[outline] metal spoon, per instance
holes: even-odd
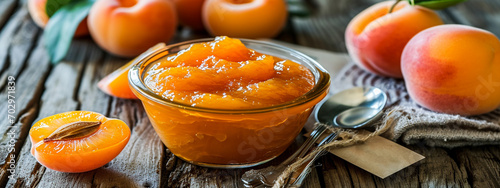
[[[276,180],[286,167],[297,159],[304,157],[313,145],[326,130],[325,125],[333,126],[337,126],[345,128],[359,128],[371,123],[375,118],[379,117],[384,106],[387,100],[385,93],[380,89],[373,87],[355,87],[337,93],[330,97],[317,108],[315,112],[316,121],[321,122],[312,132],[310,136],[299,149],[286,160],[277,166],[273,166],[262,169],[248,171],[241,177],[245,187],[272,186]],[[293,176],[290,178],[291,182],[301,183],[307,174],[307,170],[311,166],[315,159],[322,155],[317,155],[304,169],[302,173],[298,176]],[[335,139],[337,134],[333,133],[323,140],[320,144],[325,144]],[[356,122],[363,122],[353,127],[347,127]],[[334,122],[335,117],[341,123],[337,125]],[[376,115],[369,109],[377,110]],[[364,115],[363,112],[368,112],[369,114]]]
[[[372,87],[367,88],[354,88],[346,90],[326,100],[316,112],[316,120],[322,122],[331,122],[332,126],[344,128],[358,129],[363,127],[372,123],[381,117],[385,105],[387,101],[387,96],[383,91],[378,88]],[[292,180],[289,180],[288,187],[300,187],[300,186],[308,175],[315,160],[328,152],[324,150],[315,155],[306,165],[301,171],[296,172],[291,174]],[[332,133],[324,138],[318,145],[318,147],[333,141],[336,137],[336,133]],[[339,109],[339,108],[343,109],[348,108],[337,114],[327,113],[332,109]]]

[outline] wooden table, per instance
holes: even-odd
[[[35,25],[28,14],[24,0],[0,0],[0,103],[1,114],[0,177],[0,187],[182,187],[242,187],[240,177],[247,169],[235,170],[212,169],[195,166],[178,159],[163,145],[151,126],[139,101],[135,100],[125,100],[109,97],[97,89],[96,83],[107,74],[124,64],[128,60],[115,57],[104,52],[89,38],[78,39],[74,41],[66,59],[57,65],[50,64],[45,50],[40,41],[42,30]],[[452,149],[434,148],[421,145],[406,146],[427,158],[385,179],[378,178],[330,154],[321,158],[303,187],[500,187],[500,148],[496,146],[470,147]],[[132,133],[129,143],[119,156],[104,167],[85,173],[70,174],[57,172],[41,166],[30,153],[31,144],[28,137],[30,126],[39,119],[58,113],[73,110],[90,110],[123,120],[131,127]],[[346,52],[344,40],[344,29],[351,18],[362,10],[377,2],[377,0],[316,0],[309,3],[313,13],[310,17],[291,17],[284,32],[275,39],[338,52]],[[471,25],[486,29],[500,36],[500,0],[470,0],[455,7],[439,12],[445,22]],[[15,93],[16,98],[14,118],[7,117],[7,76],[15,77],[16,86]],[[206,37],[206,33],[193,33],[186,29],[180,28],[172,43],[195,38]],[[290,154],[304,139],[299,135],[296,143],[291,146],[284,155]],[[15,172],[10,174],[11,163],[15,165]],[[277,163],[285,157],[282,156],[270,163]],[[11,127],[10,119],[14,122]]]

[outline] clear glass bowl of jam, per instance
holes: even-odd
[[[313,59],[295,50],[268,42],[244,39],[217,38],[201,39],[183,42],[167,46],[141,58],[129,72],[129,82],[133,91],[142,102],[154,129],[162,141],[174,155],[188,162],[201,166],[221,168],[240,168],[258,165],[271,160],[286,150],[300,132],[311,113],[314,106],[326,96],[330,85],[330,77],[326,70]]]

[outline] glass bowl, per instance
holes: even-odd
[[[221,168],[240,168],[254,166],[267,162],[280,155],[294,140],[300,132],[312,111],[312,108],[326,96],[330,83],[330,77],[326,70],[313,59],[295,50],[267,42],[252,40],[240,39],[247,47],[261,53],[267,54],[294,61],[306,67],[313,73],[315,80],[315,85],[310,91],[292,101],[268,107],[249,109],[221,109],[197,107],[164,99],[150,90],[144,83],[144,78],[147,71],[159,59],[169,54],[174,54],[188,47],[192,44],[213,41],[213,38],[188,41],[167,46],[141,58],[129,71],[129,82],[133,91],[142,102],[151,123],[161,140],[174,155],[188,162],[201,166]]]

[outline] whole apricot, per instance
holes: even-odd
[[[201,15],[203,4],[205,0],[171,0],[174,2],[177,13],[178,18],[180,23],[183,25],[195,30],[201,30],[204,28],[202,19],[202,15]]]
[[[288,14],[286,4],[284,0],[208,0],[203,4],[202,16],[205,27],[212,35],[220,36],[222,35],[231,37],[250,38],[270,38],[276,36],[282,30],[285,25]]]
[[[402,75],[400,66],[401,54],[407,42],[415,35],[419,32],[430,27],[443,24],[439,16],[433,10],[418,6],[412,6],[407,2],[401,2],[396,5],[391,13],[388,12],[395,1],[386,1],[375,4],[363,11],[352,19],[345,32],[345,36],[346,46],[349,54],[357,65],[368,71],[378,75],[398,78],[402,78]]]
[[[490,32],[469,26],[459,25],[441,25],[424,30],[411,39],[403,51],[401,62],[402,70],[407,89],[412,99],[422,106],[434,111],[451,114],[468,115],[475,115],[490,112],[500,106],[500,40]]]
[[[39,27],[44,28],[47,24],[49,20],[49,18],[46,12],[46,8],[47,0],[28,0],[27,2],[28,10],[33,20]],[[75,32],[74,36],[76,37],[88,35],[89,33],[86,17],[78,26]]]
[[[113,54],[125,57],[132,57],[138,55],[154,45],[163,42],[167,43],[173,36],[175,32],[177,24],[177,16],[172,2],[168,0],[97,0],[93,5],[88,16],[88,24],[91,35],[94,40],[100,47]]]

